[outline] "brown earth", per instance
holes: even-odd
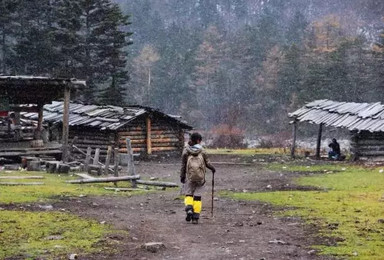
[[[119,230],[125,230],[129,231],[129,236],[116,234],[107,236],[104,241],[113,242],[118,252],[102,251],[94,255],[82,256],[78,259],[242,259],[332,259],[328,257],[315,255],[309,246],[315,243],[328,243],[323,239],[316,238],[315,229],[304,224],[299,218],[281,218],[275,217],[273,208],[269,205],[257,202],[241,202],[219,197],[214,202],[214,218],[211,217],[210,173],[208,173],[205,196],[203,198],[203,211],[199,225],[193,225],[186,222],[183,203],[178,189],[154,192],[139,196],[125,197],[93,197],[71,198],[53,204],[54,208],[64,209],[80,216],[96,219],[100,222],[104,221]],[[259,158],[247,164],[230,164],[216,163],[217,171],[215,181],[215,192],[228,190],[237,191],[263,191],[273,189],[298,189],[289,181],[299,173],[275,173],[262,169],[262,165],[267,159]],[[144,178],[154,177],[165,180],[178,182],[179,161],[170,159],[166,162],[144,162],[137,165],[137,172]],[[154,253],[149,252],[141,247],[146,242],[160,242],[165,245],[165,249],[161,249]],[[219,162],[244,163],[246,159],[234,157],[214,156],[211,161]],[[279,244],[275,241],[284,241]]]

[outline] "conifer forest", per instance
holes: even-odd
[[[383,100],[384,94],[383,60],[384,56],[384,2],[380,0],[299,0],[121,0],[2,0],[0,6],[0,73],[7,75],[39,75],[59,77],[71,77],[87,80],[87,88],[74,98],[87,103],[122,105],[136,104],[158,108],[167,113],[181,116],[198,129],[210,130],[220,128],[236,129],[247,134],[271,134],[289,130],[287,114],[308,102],[318,99],[358,102],[378,102]]]

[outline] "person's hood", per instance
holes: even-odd
[[[188,145],[187,144],[186,148],[188,152],[189,153],[193,155],[197,155],[202,152],[203,148],[201,144],[196,144],[192,146]]]

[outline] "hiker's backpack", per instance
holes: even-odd
[[[190,155],[188,156],[187,165],[187,177],[190,182],[200,183],[204,183],[206,170],[205,161],[203,156],[202,153],[200,153],[196,155]]]

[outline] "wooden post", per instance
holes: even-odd
[[[87,173],[89,169],[89,165],[91,158],[92,148],[90,147],[88,147],[87,150],[86,157],[84,165],[85,170]]]
[[[118,172],[119,160],[119,150],[120,149],[116,148],[114,150],[114,176],[117,177],[119,176]]]
[[[319,126],[318,136],[317,140],[316,153],[316,158],[319,159],[320,159],[320,153],[321,145],[322,131],[322,127],[323,125],[322,122]]]
[[[133,153],[131,145],[131,140],[128,138],[126,138],[126,142],[128,162],[127,166],[128,170],[128,174],[134,176],[132,175],[136,175],[136,173],[134,163]],[[134,180],[132,180],[132,187],[136,187],[136,181]]]
[[[38,140],[40,140],[42,138],[41,135],[42,131],[43,117],[43,106],[44,105],[40,104],[38,106],[38,124],[37,126],[35,139]]]
[[[95,155],[93,161],[93,165],[98,165],[100,154],[100,148],[96,148],[95,153]]]
[[[112,147],[110,146],[108,146],[107,154],[105,163],[104,174],[107,175],[109,174],[109,168],[112,152]]]
[[[147,149],[147,153],[148,155],[152,154],[152,149],[151,132],[151,120],[149,116],[146,119],[146,139]]]
[[[62,158],[63,162],[67,162],[68,160],[68,146],[69,126],[69,112],[70,94],[70,90],[69,86],[66,86],[64,92],[64,102],[63,117],[63,121],[62,144]]]
[[[119,176],[118,172],[119,160],[119,150],[120,149],[116,148],[114,150],[114,176],[117,177]],[[117,182],[114,182],[115,187],[117,187]]]
[[[297,121],[295,120],[292,125],[293,125],[292,135],[293,137],[291,151],[291,157],[294,158],[295,158],[295,151],[296,145],[297,129]]]

